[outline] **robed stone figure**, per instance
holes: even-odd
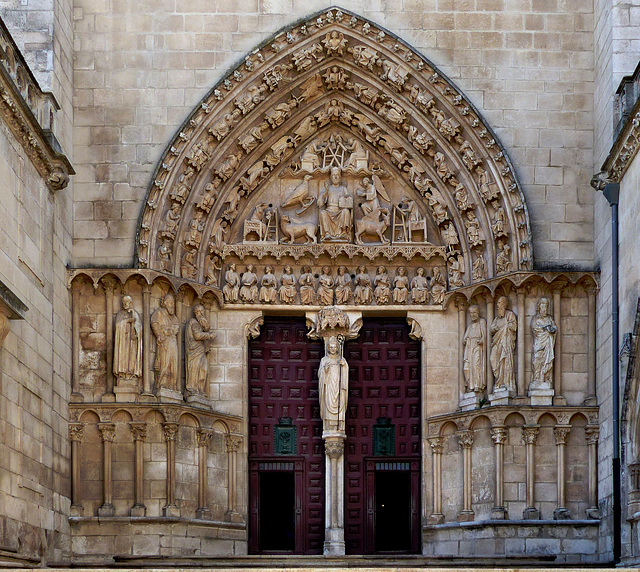
[[[500,296],[496,304],[496,316],[491,325],[492,342],[490,359],[494,378],[494,391],[504,389],[516,392],[514,355],[517,331],[517,319],[514,313],[508,309],[508,299],[504,296]]]
[[[142,331],[143,327],[139,313],[133,309],[133,302],[131,296],[125,295],[122,299],[122,308],[117,314],[115,320],[114,352],[113,357],[113,372],[119,383],[134,380],[141,377],[142,373]]]
[[[330,180],[325,189],[319,198],[318,203],[320,209],[319,213],[320,233],[322,240],[337,240],[342,241],[351,239],[352,223],[352,217],[351,210],[353,207],[352,199],[346,186],[341,183],[341,170],[337,167],[332,167],[330,174]]]
[[[207,396],[208,360],[208,355],[211,349],[211,342],[216,337],[215,333],[211,332],[204,308],[201,304],[196,304],[193,310],[194,317],[189,321],[185,330],[185,343],[187,362],[187,368],[186,389],[188,394],[197,394]]]
[[[529,388],[537,388],[551,389],[551,378],[554,359],[554,348],[557,331],[557,326],[552,317],[548,314],[549,300],[543,296],[538,302],[537,307],[537,311],[531,322],[531,327],[533,335],[532,374],[532,380]]]
[[[472,305],[469,309],[469,314],[471,321],[466,330],[463,340],[464,351],[463,358],[463,369],[467,391],[470,392],[482,392],[486,387],[486,321],[480,317],[479,309],[477,305]]]
[[[348,394],[348,364],[342,353],[342,346],[337,337],[332,336],[326,340],[325,356],[321,360],[318,371],[320,412],[324,431],[335,431],[344,432]]]
[[[178,342],[177,335],[180,329],[179,319],[175,316],[175,301],[172,294],[167,294],[161,301],[161,307],[154,312],[151,318],[151,326],[157,341],[157,350],[153,369],[157,372],[156,389],[168,389],[179,393],[178,380]]]

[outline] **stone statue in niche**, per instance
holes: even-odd
[[[175,300],[172,294],[168,293],[162,298],[160,307],[154,312],[151,318],[151,327],[157,342],[157,346],[154,369],[157,373],[156,382],[156,390],[166,389],[175,392],[179,392],[178,381],[178,341],[177,336],[181,327],[175,313]]]
[[[352,280],[345,266],[340,266],[338,269],[338,273],[335,280],[335,292],[336,304],[349,304],[353,293],[352,288]]]
[[[533,335],[532,370],[532,379],[529,389],[551,389],[552,377],[552,371],[554,359],[554,346],[558,328],[556,323],[549,314],[549,298],[543,297],[537,302],[537,311],[531,322],[531,328]]]
[[[237,303],[239,299],[239,295],[240,279],[236,271],[236,265],[232,262],[226,272],[224,277],[225,283],[223,289],[224,300],[229,303]]]
[[[259,293],[259,301],[267,303],[276,303],[277,287],[277,280],[272,266],[266,266],[265,273],[261,281],[261,285]]]
[[[210,252],[215,253],[220,253],[222,252],[228,229],[228,222],[220,218],[215,220],[211,233],[211,237],[209,245]]]
[[[204,229],[204,224],[203,219],[205,213],[200,210],[196,210],[189,224],[189,233],[184,245],[186,245],[197,249],[199,247],[202,237],[202,233]]]
[[[317,300],[320,305],[330,306],[333,304],[334,292],[333,288],[334,284],[334,280],[331,275],[331,268],[328,266],[323,266],[321,275],[318,278]]]
[[[463,340],[464,353],[463,356],[463,369],[466,391],[479,393],[484,391],[486,387],[486,345],[487,341],[486,332],[486,321],[480,317],[479,307],[474,304],[469,307],[469,316],[471,321],[466,330]]]
[[[433,273],[431,281],[431,293],[434,304],[440,304],[444,303],[444,301],[446,290],[446,280],[439,265],[433,268]]]
[[[341,181],[341,171],[339,167],[331,167],[330,180],[321,195],[318,202],[320,209],[319,213],[320,231],[322,241],[350,241],[352,230],[352,217],[353,201],[346,187]]]
[[[475,281],[480,281],[485,279],[486,275],[486,262],[483,254],[479,251],[475,251],[474,255],[474,259],[472,267],[472,279]]]
[[[449,261],[449,282],[451,286],[456,288],[464,286],[464,281],[462,280],[462,276],[465,272],[465,268],[464,257],[460,254],[457,256],[453,256]]]
[[[396,304],[406,304],[409,296],[409,281],[405,267],[399,267],[395,278],[394,279],[393,302]]]
[[[508,243],[502,240],[498,240],[497,243],[496,268],[496,274],[506,273],[512,271],[512,268],[510,252],[511,249]]]
[[[193,309],[193,318],[188,322],[185,332],[185,345],[187,362],[186,369],[186,388],[187,394],[193,394],[207,396],[207,382],[209,365],[208,362],[208,355],[211,349],[211,344],[217,335],[211,331],[204,307],[200,304],[196,304]]]
[[[458,234],[452,222],[449,220],[442,230],[442,237],[445,244],[448,252],[454,252],[458,250],[459,245],[459,241]]]
[[[330,33],[327,33],[324,40],[321,42],[324,44],[327,55],[327,57],[336,56],[344,56],[344,51],[347,45],[347,41],[345,38],[343,33],[340,33],[334,30]]]
[[[411,292],[412,302],[415,304],[424,304],[428,303],[429,292],[428,289],[428,282],[426,277],[424,268],[420,267],[416,270],[416,275],[411,282]]]
[[[360,206],[363,212],[363,217],[356,222],[355,240],[357,244],[362,244],[362,235],[370,235],[377,236],[383,244],[390,242],[384,235],[390,223],[390,213],[389,209],[380,207],[379,197],[388,202],[391,202],[382,183],[377,175],[373,175],[371,179],[367,177],[362,180],[362,187],[356,190],[356,194],[364,199]]]
[[[248,154],[256,148],[263,140],[262,129],[258,126],[254,126],[245,134],[238,138],[238,145]]]
[[[246,269],[241,278],[241,286],[239,294],[241,302],[255,303],[259,300],[258,279],[254,271],[254,265],[248,264]]]
[[[323,430],[345,432],[345,426],[348,392],[348,378],[349,374],[347,361],[342,354],[342,340],[336,336],[330,336],[325,341],[325,355],[322,359],[318,368],[320,413],[323,421]]]
[[[465,187],[461,182],[456,186],[454,194],[457,208],[461,211],[466,211],[475,207],[475,204],[471,201],[469,199],[468,193]]]
[[[481,159],[478,159],[472,146],[467,140],[464,140],[459,150],[462,158],[463,162],[469,171],[473,171],[477,166],[481,164]]]
[[[218,196],[221,179],[216,177],[204,187],[204,192],[200,203],[196,206],[207,213],[209,213],[214,203]]]
[[[495,184],[490,180],[489,175],[483,168],[477,166],[477,172],[479,175],[479,192],[483,200],[488,203],[498,197],[498,191],[495,187]]]
[[[492,220],[491,226],[495,237],[500,237],[507,236],[508,233],[506,229],[506,215],[504,210],[497,199],[492,201],[492,206],[495,210]]]
[[[139,314],[133,307],[133,302],[131,296],[125,295],[122,299],[122,309],[116,314],[115,321],[114,349],[113,358],[113,373],[117,380],[117,384],[136,382],[142,376],[142,322]]]
[[[299,280],[301,303],[305,305],[315,304],[315,279],[310,267],[308,266],[302,266],[302,273]]]
[[[484,243],[484,239],[480,225],[478,220],[475,215],[474,211],[470,210],[466,212],[467,218],[464,222],[467,230],[467,236],[469,243],[472,247],[475,246],[480,246]]]
[[[170,272],[171,270],[172,253],[171,242],[169,239],[165,239],[158,248],[158,254],[157,254],[161,270],[165,272]]]
[[[281,286],[278,292],[281,303],[286,304],[292,304],[295,302],[296,290],[296,279],[291,266],[286,265],[281,280]]]
[[[517,331],[517,319],[514,313],[508,309],[508,299],[504,296],[500,296],[496,303],[496,316],[491,325],[492,344],[491,349],[491,365],[494,376],[494,392],[498,390],[516,391],[514,355]]]
[[[218,256],[211,256],[210,260],[205,278],[205,285],[210,286],[218,286],[218,272],[222,267],[220,259]]]
[[[175,238],[176,232],[180,221],[182,205],[177,202],[172,202],[171,206],[167,212],[161,226],[160,236],[163,238]]]
[[[182,258],[181,265],[181,277],[191,280],[197,280],[197,269],[195,261],[196,251],[190,250],[186,250]]]
[[[378,266],[377,273],[374,279],[374,287],[375,285],[374,293],[376,304],[381,305],[387,304],[390,302],[391,298],[390,279],[387,273],[387,269],[383,266]]]
[[[357,305],[369,305],[373,300],[373,290],[371,284],[371,279],[363,265],[358,268],[358,273],[355,277],[355,283],[354,300]]]

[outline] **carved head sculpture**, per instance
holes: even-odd
[[[497,301],[496,303],[497,307],[497,314],[500,318],[504,317],[509,304],[508,299],[506,296],[500,296]]]
[[[469,315],[471,319],[472,322],[477,322],[479,319],[480,315],[479,308],[478,306],[474,304],[469,307]]]
[[[406,268],[402,266],[398,268],[398,275],[401,276],[405,276],[406,274]]]
[[[344,275],[346,271],[346,267],[344,266],[340,266],[338,270],[339,275],[342,276]]]
[[[341,169],[338,167],[333,166],[335,167],[331,167],[330,178],[332,185],[337,186],[340,184],[341,176]]]
[[[131,296],[127,295],[124,295],[122,299],[122,309],[125,310],[131,310],[132,306],[132,300]]]
[[[284,273],[287,274],[292,274],[292,267],[290,265],[286,265],[288,266],[285,266]]]
[[[383,266],[379,266],[377,270],[377,272],[379,275],[382,274],[386,274],[387,272],[386,268]]]
[[[200,304],[196,304],[193,309],[193,313],[195,318],[200,324],[208,328],[208,324],[206,320],[206,316],[204,307]]]
[[[423,267],[419,267],[417,270],[417,275],[421,277],[424,276],[425,272],[424,268]]]
[[[175,300],[174,296],[170,293],[169,293],[164,296],[164,297],[161,302],[162,307],[166,309],[169,314],[174,314],[175,310]]]
[[[323,265],[322,270],[323,275],[330,275],[331,271],[331,268],[328,266],[324,266]]]
[[[273,267],[271,266],[267,266],[265,270],[265,274],[272,274],[273,272]]]
[[[543,317],[547,316],[548,314],[549,303],[549,299],[545,297],[541,297],[537,304],[537,314],[538,314]]]
[[[229,271],[234,272],[236,271],[236,265],[235,263],[231,263],[229,266]]]
[[[359,266],[358,269],[358,273],[362,274],[366,274],[366,267],[364,266]]]

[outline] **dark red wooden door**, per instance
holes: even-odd
[[[345,538],[347,554],[361,554],[377,552],[418,552],[419,545],[420,388],[420,344],[408,337],[409,329],[405,320],[381,319],[365,319],[358,338],[345,346],[345,356],[350,366],[346,445],[345,452]],[[376,478],[377,473],[385,473],[377,478],[379,482],[397,482],[402,488],[409,487],[410,491],[400,491],[397,500],[403,507],[396,513],[407,521],[398,522],[398,526],[408,531],[410,538],[387,549],[385,542],[376,541],[376,518],[384,518],[381,507],[376,508]],[[389,471],[397,472],[396,478],[388,476]]]
[[[300,554],[322,554],[324,538],[324,451],[322,439],[322,424],[319,411],[317,370],[323,351],[322,342],[311,342],[307,337],[308,329],[303,319],[286,319],[266,318],[260,337],[249,344],[249,401],[250,531],[250,553],[289,552]],[[279,485],[283,487],[282,511],[294,511],[295,543],[274,537],[273,542],[265,536],[265,523],[271,522],[272,516],[265,512],[277,510],[278,506],[269,495],[278,496]],[[295,487],[293,509],[288,498],[290,485]]]

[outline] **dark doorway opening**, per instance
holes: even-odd
[[[262,472],[259,478],[259,518],[260,552],[293,552],[295,548],[295,481],[293,472]]]
[[[401,472],[375,472],[375,552],[410,552],[412,548],[412,505],[411,474],[407,471]]]

